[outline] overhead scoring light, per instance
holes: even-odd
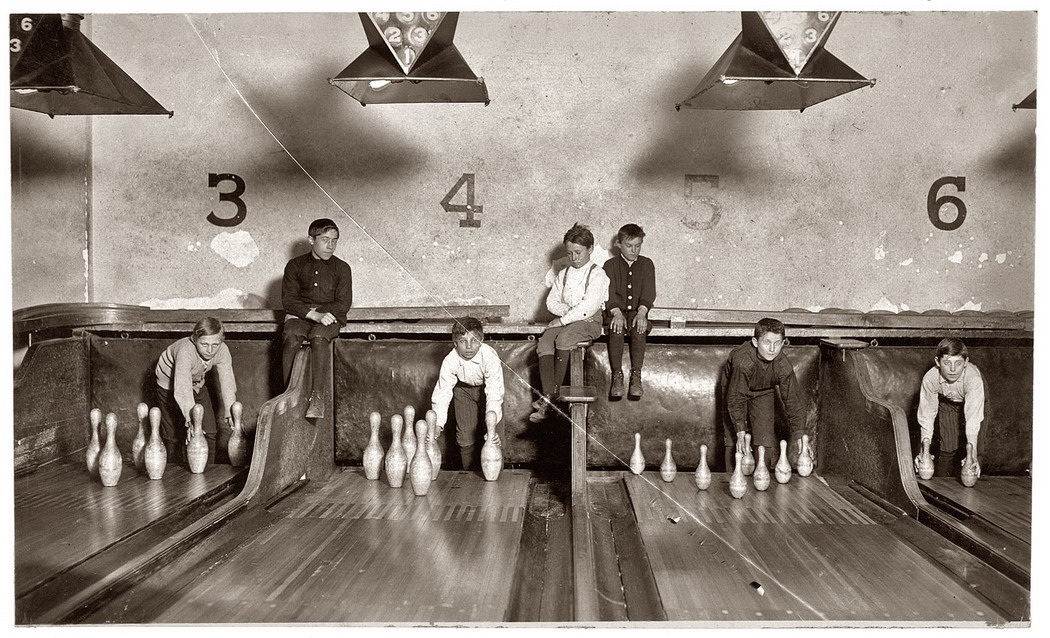
[[[741,12],[742,31],[686,99],[675,107],[716,110],[803,110],[812,105],[865,86],[875,85],[875,81],[864,78],[825,49],[824,45],[841,12]]]
[[[172,115],[86,37],[79,31],[83,14],[10,14],[11,63],[10,82],[12,107],[45,113],[52,118],[56,115]]]
[[[490,103],[484,79],[475,75],[452,42],[458,21],[458,12],[374,12],[358,14],[370,46],[337,76],[329,79],[329,83],[343,91],[364,105],[379,103],[448,103],[473,102]]]

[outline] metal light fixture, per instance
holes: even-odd
[[[336,77],[328,79],[330,83],[365,105],[375,103],[446,103],[479,102],[488,105],[489,99],[484,79],[475,75],[452,42],[458,21],[458,12],[374,12],[359,14],[370,46]]]
[[[803,110],[812,105],[865,86],[875,85],[875,80],[866,79],[826,50],[824,45],[841,12],[741,12],[742,31],[688,97],[675,107],[715,110]]]
[[[83,14],[12,14],[10,35],[12,48],[10,83],[12,107],[45,113],[52,118],[56,115],[100,115],[113,114],[172,115],[86,37],[79,31]]]
[[[1020,108],[1021,109],[1036,109],[1036,90],[1033,90],[1029,95],[1020,102],[1011,106],[1014,111]]]

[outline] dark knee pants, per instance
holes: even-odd
[[[750,432],[752,438],[751,443],[753,449],[759,445],[764,446],[767,452],[766,457],[767,465],[779,452],[779,445],[776,440],[774,425],[776,409],[776,388],[751,394],[747,403],[747,422],[744,432]],[[726,410],[723,415],[724,433],[724,448],[727,467],[727,471],[732,471],[737,433]]]
[[[282,359],[285,385],[289,382],[294,359],[304,340],[309,340],[311,351],[311,387],[322,393],[327,386],[324,380],[331,363],[331,341],[337,338],[340,330],[339,322],[326,326],[296,317],[288,317],[285,322],[283,332],[283,350]]]
[[[963,402],[955,403],[940,396],[939,401],[935,432],[934,450],[935,460],[935,476],[947,476],[956,475],[960,469],[962,460],[965,456],[965,418]],[[979,443],[978,454],[981,447]]]
[[[156,385],[156,404],[161,411],[160,431],[161,437],[166,449],[169,462],[182,463],[186,461],[186,439],[189,426],[172,392]],[[214,410],[206,384],[200,392],[194,393],[194,402],[202,405],[204,409],[202,429],[209,448],[207,466],[215,463],[217,431],[217,423]]]
[[[474,454],[476,458],[480,452],[480,446],[484,443],[482,435],[487,433],[484,424],[484,409],[485,403],[484,386],[472,386],[458,382],[453,389],[453,405],[456,424],[456,443],[461,449],[473,446],[477,449]],[[502,442],[504,437],[504,421],[502,417],[494,429]],[[479,459],[472,459],[471,463],[472,467],[477,465]]]

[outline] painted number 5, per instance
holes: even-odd
[[[967,209],[964,203],[960,198],[953,195],[946,195],[938,197],[938,191],[944,186],[949,184],[955,186],[959,192],[965,192],[965,177],[961,176],[953,177],[947,176],[934,181],[929,190],[927,200],[927,210],[929,218],[933,225],[939,229],[949,231],[957,229],[963,224],[967,213]],[[941,212],[949,204],[956,209],[956,217],[950,222],[942,220]]]
[[[213,210],[207,217],[207,221],[221,227],[232,227],[241,223],[246,219],[247,206],[240,197],[245,192],[245,184],[242,178],[235,174],[225,173],[208,173],[208,186],[214,188],[224,181],[232,181],[234,185],[234,190],[219,194],[219,202],[232,202],[236,207],[235,216],[227,218],[218,217]]]

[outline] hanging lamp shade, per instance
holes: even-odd
[[[825,49],[824,44],[839,16],[839,12],[742,12],[742,31],[687,98],[675,107],[715,110],[803,110],[812,105],[875,83],[859,74]]]
[[[1033,90],[1029,95],[1020,102],[1016,104],[1012,105],[1012,109],[1016,111],[1018,109],[1036,109],[1036,90]]]
[[[45,113],[52,118],[56,115],[172,115],[85,36],[80,31],[81,14],[11,14],[11,40],[19,40],[17,57],[12,50],[10,85],[12,107]]]
[[[474,74],[452,41],[458,21],[458,12],[376,12],[359,14],[370,46],[337,76],[328,82],[363,104],[424,103],[490,103],[484,79]]]

